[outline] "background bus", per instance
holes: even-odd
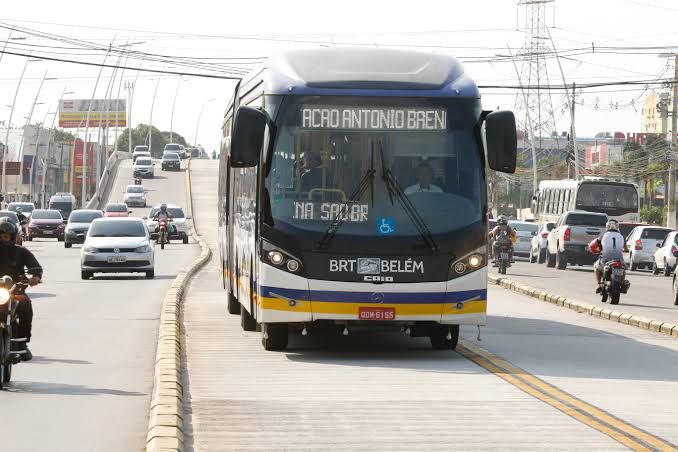
[[[580,210],[607,214],[609,218],[624,222],[638,223],[640,219],[639,198],[637,185],[631,183],[617,182],[601,179],[585,179],[583,180],[553,180],[540,182],[536,198],[533,202],[532,210],[536,221],[541,224],[548,222],[556,222],[562,213],[574,210]]]

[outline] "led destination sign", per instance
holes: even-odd
[[[447,131],[447,113],[446,109],[426,108],[383,108],[307,106],[300,109],[300,119],[301,127],[305,129],[337,129],[360,130],[394,130],[417,131]]]

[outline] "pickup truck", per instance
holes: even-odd
[[[570,211],[562,214],[552,231],[548,234],[546,252],[546,267],[555,267],[561,270],[566,268],[567,264],[588,265],[594,263],[597,257],[588,252],[588,244],[595,238],[603,235],[608,218],[607,214],[581,211]]]

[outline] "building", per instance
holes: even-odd
[[[657,92],[653,90],[645,98],[641,112],[642,117],[641,122],[641,133],[660,134],[666,134],[671,131],[671,121],[667,114],[662,115],[659,109],[669,113],[672,109],[671,96],[669,92]]]

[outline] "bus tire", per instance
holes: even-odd
[[[459,337],[459,325],[452,325],[446,326],[440,325],[430,337],[430,341],[433,348],[437,350],[449,350],[447,349],[455,350],[458,343]],[[449,332],[451,339],[447,339],[448,332]]]
[[[257,326],[256,321],[253,317],[246,309],[243,305],[240,305],[241,322],[241,326],[244,331],[256,331]]]
[[[262,326],[262,344],[265,350],[270,351],[278,351],[287,349],[289,332],[288,331],[288,325],[285,323],[264,323]]]
[[[547,267],[550,268],[551,268],[555,267],[556,263],[556,256],[552,255],[551,254],[548,250],[548,248],[547,247],[546,254],[546,258],[545,262]]]
[[[241,310],[240,304],[237,298],[229,291],[227,305],[227,309],[229,313],[229,314],[236,315],[240,314]]]
[[[567,261],[564,255],[564,253],[561,253],[558,249],[556,256],[556,268],[560,270],[562,270],[566,269],[567,265]]]

